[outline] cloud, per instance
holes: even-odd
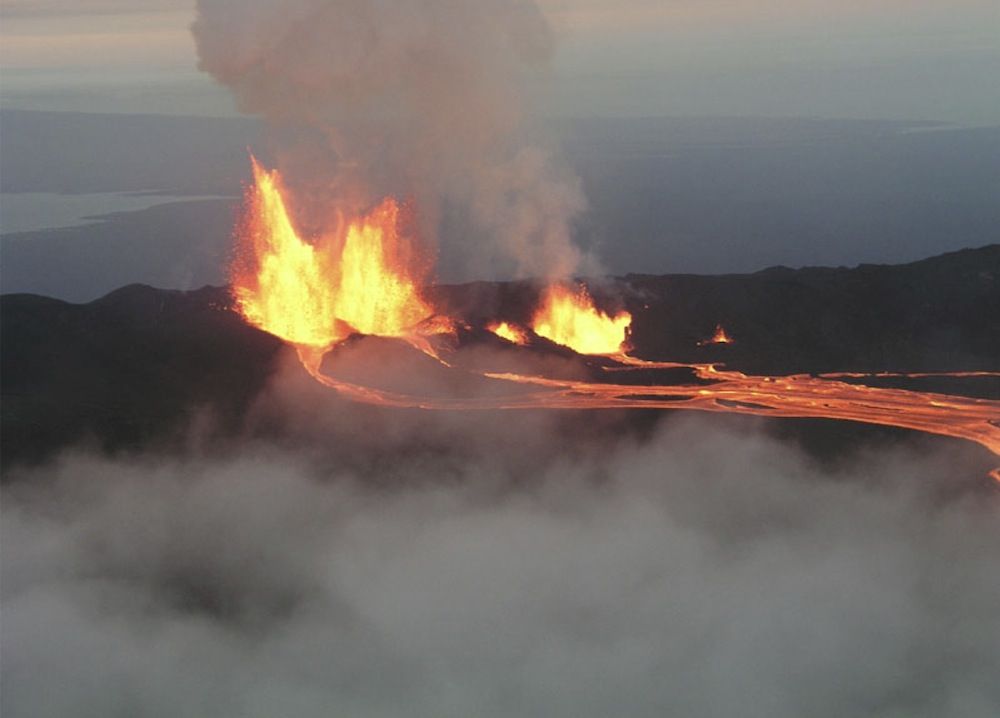
[[[76,454],[7,486],[3,496],[4,715],[427,716],[663,716],[992,716],[998,710],[1000,521],[997,493],[943,489],[963,480],[954,455],[893,453],[868,456],[839,471],[820,470],[789,446],[755,432],[703,420],[670,421],[646,439],[613,428],[617,419],[601,416],[599,438],[565,443],[581,426],[559,416],[514,422],[485,415],[465,421],[440,415],[396,419],[348,414],[328,418],[315,439],[293,448],[252,442],[207,456],[118,460]],[[301,408],[303,421],[317,412],[318,404]]]

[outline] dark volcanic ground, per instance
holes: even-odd
[[[692,275],[631,275],[590,285],[598,303],[610,310],[625,306],[633,314],[633,354],[644,358],[688,362],[721,362],[749,373],[780,374],[808,372],[947,371],[1000,369],[1000,244],[964,250],[904,265],[862,265],[855,268],[771,268],[752,274],[706,276]],[[530,318],[536,295],[534,287],[523,283],[478,283],[437,288],[435,293],[451,311],[475,322],[498,317],[523,322]],[[699,346],[699,342],[710,337],[718,323],[737,341],[725,346]]]
[[[635,275],[589,283],[598,303],[608,309],[626,307],[633,315],[633,354],[642,358],[691,362],[724,362],[728,367],[759,374],[840,372],[1000,370],[1000,244],[896,266],[864,265],[854,268],[773,268],[745,276]],[[36,295],[10,294],[0,298],[3,468],[45,459],[61,448],[85,442],[114,451],[174,446],[198,417],[209,416],[217,433],[244,431],[244,417],[284,355],[282,342],[245,324],[233,311],[226,289],[210,287],[190,292],[168,291],[132,284],[88,304],[72,304]],[[430,292],[442,310],[478,326],[491,318],[528,322],[539,288],[524,282],[438,286]],[[776,431],[796,438],[818,455],[834,453],[847,444],[910,433],[832,421],[775,421]],[[874,383],[1000,399],[998,379],[931,379],[884,379]],[[730,345],[698,346],[721,323],[736,342]],[[631,421],[639,426],[659,412],[638,412]]]

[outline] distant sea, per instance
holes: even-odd
[[[0,234],[6,234],[80,226],[101,222],[113,213],[137,211],[172,202],[229,198],[216,195],[173,195],[146,191],[142,192],[110,192],[80,193],[30,192],[0,193]]]

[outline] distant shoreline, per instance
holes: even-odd
[[[109,221],[122,214],[141,211],[165,204],[180,202],[212,200],[236,200],[237,196],[211,195],[189,195],[166,193],[156,190],[122,192],[87,192],[73,193],[51,192],[0,192],[0,235],[5,237],[50,230],[80,227]]]

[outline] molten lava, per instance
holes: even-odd
[[[547,288],[541,300],[541,305],[534,315],[532,327],[535,333],[554,342],[568,347],[581,354],[611,354],[621,351],[627,339],[627,332],[632,320],[631,314],[623,311],[611,316],[597,309],[585,287],[579,286],[576,290],[557,284]]]
[[[512,343],[520,345],[524,345],[528,344],[528,337],[524,330],[518,326],[504,321],[496,323],[492,323],[487,327],[489,331],[502,338]]]
[[[365,216],[346,223],[338,231],[306,241],[297,230],[288,211],[279,173],[265,170],[253,160],[254,187],[248,192],[246,214],[237,237],[237,259],[232,268],[233,292],[239,312],[250,323],[295,345],[303,366],[316,380],[355,401],[384,406],[450,410],[654,408],[728,412],[774,417],[807,417],[845,420],[899,427],[975,441],[1000,456],[1000,405],[998,401],[851,384],[836,379],[869,376],[852,373],[766,377],[721,370],[714,365],[646,361],[625,355],[632,317],[625,311],[611,316],[597,309],[585,287],[550,286],[543,294],[531,325],[535,333],[583,354],[606,355],[602,368],[609,373],[690,367],[702,383],[691,385],[575,381],[528,374],[481,374],[490,380],[508,383],[515,391],[501,395],[448,398],[406,395],[348,383],[323,374],[320,366],[328,348],[353,332],[400,337],[446,366],[432,337],[457,332],[454,319],[436,313],[417,291],[422,277],[408,242],[399,230],[400,210],[394,199],[386,199]],[[506,322],[496,322],[488,330],[516,344],[528,344],[527,330]],[[713,337],[700,344],[728,344],[734,341],[719,324]],[[946,376],[998,376],[995,372],[961,372]],[[1000,468],[990,474],[1000,482]]]
[[[347,337],[352,331],[385,336],[402,336],[416,324],[433,314],[433,310],[420,296],[411,247],[399,230],[399,206],[389,197],[365,216],[348,223],[341,230],[308,242],[297,232],[287,209],[281,178],[277,171],[267,171],[252,157],[255,184],[248,193],[244,220],[237,238],[237,259],[232,268],[232,287],[239,311],[250,323],[295,345],[325,348]]]
[[[451,410],[572,409],[632,409],[691,410],[752,415],[776,418],[826,418],[896,427],[976,442],[1000,457],[1000,401],[905,390],[854,385],[805,375],[775,377],[747,375],[741,372],[721,370],[710,364],[679,364],[672,362],[650,362],[621,355],[610,357],[618,365],[606,367],[609,371],[652,370],[685,366],[694,370],[698,378],[713,383],[698,385],[662,385],[609,383],[560,379],[530,374],[484,373],[485,377],[527,387],[522,394],[452,398],[406,395],[352,384],[322,374],[319,369],[320,355],[309,357],[300,352],[304,366],[319,382],[356,401],[388,407]],[[1000,481],[1000,468],[989,474]]]
[[[698,342],[698,346],[725,344],[729,344],[734,343],[734,339],[729,336],[721,324],[716,326],[713,336],[711,338]]]

